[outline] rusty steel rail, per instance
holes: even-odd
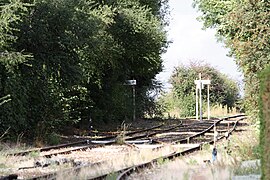
[[[166,129],[158,131],[159,132],[154,132],[152,133],[141,135],[133,137],[128,138],[124,139],[128,141],[133,140],[143,138],[151,137],[157,134],[166,132],[177,128],[183,126],[182,124],[182,120],[180,124]]]
[[[53,156],[55,156],[61,154],[69,154],[75,151],[80,151],[80,150],[84,151],[88,149],[91,149],[103,146],[105,144],[92,144],[85,146],[81,147],[77,147],[73,149],[60,151],[58,152],[48,154],[39,156],[39,157],[43,157],[50,158]],[[110,144],[112,143],[107,143],[107,145]]]
[[[101,144],[95,143],[91,143],[92,140],[87,140],[79,141],[72,143],[63,144],[41,148],[37,148],[21,152],[8,154],[7,156],[24,156],[29,154],[33,152],[44,152],[52,150],[55,150],[67,147],[71,147],[76,145],[80,145],[87,144],[87,145],[79,147],[76,147],[72,149],[64,150],[61,151],[43,155],[39,156],[41,157],[50,158],[53,156],[60,154],[68,154],[75,151],[91,149],[105,145],[109,145],[115,143],[115,139],[118,135],[112,135],[114,136],[109,136],[101,138],[97,138],[96,140],[104,141],[105,140],[109,140],[108,142],[104,142]],[[160,125],[154,126],[146,129],[142,129],[137,131],[126,133],[126,135],[132,135],[134,134],[152,130],[164,126],[164,123]],[[34,179],[46,179],[48,178],[53,179],[53,177],[58,173],[53,173],[42,176],[33,178]],[[11,175],[4,176],[0,176],[0,180],[5,179],[17,179],[18,175],[14,174],[9,174]],[[76,170],[76,172],[82,168],[84,168],[92,166],[93,165],[87,165],[84,167],[80,167],[72,168],[72,171]],[[19,169],[22,169],[37,168],[34,166],[31,167],[23,167]]]
[[[190,139],[195,138],[201,136],[210,131],[219,123],[223,120],[221,119],[215,122],[210,126],[206,129],[200,132],[188,137],[172,142],[173,144],[180,143],[187,143]]]
[[[116,172],[120,174],[118,178],[119,179],[126,179],[123,177],[127,177],[130,174],[141,168],[149,166],[158,162],[158,160],[163,159],[163,160],[168,159],[170,160],[175,158],[179,156],[182,156],[195,151],[201,149],[201,147],[204,143],[200,143],[200,144],[194,147],[188,149],[184,151],[171,153],[169,155],[157,158],[147,163],[141,164],[137,166],[134,166],[127,168],[121,170]],[[90,164],[73,168],[62,171],[63,172],[79,172],[83,169],[92,167],[100,164],[100,162],[98,163]],[[45,179],[56,179],[57,173],[59,172],[54,172],[56,173],[52,173],[41,176],[31,178],[28,180]],[[236,118],[244,116],[245,115],[238,115],[236,116],[232,116],[220,119],[213,124],[215,124],[223,120],[227,120],[232,118]],[[233,127],[230,131],[229,133],[230,135],[234,129],[235,131],[236,126],[238,122],[239,121],[245,118],[245,117],[242,118],[236,121]],[[183,126],[182,124],[178,125],[171,128],[165,129],[165,131],[169,131],[178,127]],[[97,177],[92,179],[102,179],[107,178],[108,174]],[[51,147],[65,147],[62,145],[58,146],[54,146],[45,148],[43,149],[55,149]],[[156,134],[161,132],[156,132],[154,133],[148,134],[148,136],[150,135],[154,136]],[[204,133],[210,129],[212,128],[208,127],[205,131],[202,132]],[[218,141],[219,140],[225,137],[226,136],[218,137]],[[213,140],[206,142],[207,143],[212,144]],[[13,176],[13,177],[17,174],[12,174]],[[6,178],[10,176],[7,176],[3,178]],[[155,129],[153,128],[148,128],[151,129]],[[74,143],[70,143],[68,144],[72,144]],[[2,176],[0,179],[2,180]],[[136,134],[133,132],[132,132],[132,133]],[[17,179],[16,178],[12,178],[15,179]],[[84,142],[86,141],[81,141]]]
[[[146,168],[153,167],[154,164],[158,164],[158,162],[162,159],[163,161],[167,159],[170,160],[172,160],[180,156],[183,156],[187,154],[191,153],[200,149],[201,149],[201,146],[199,145],[188,149],[181,152],[175,152],[165,156],[157,158],[149,162],[141,164],[127,168],[118,172],[119,173],[120,173],[117,178],[117,180],[122,180],[127,179],[128,175],[129,177],[132,173],[140,171],[142,169]],[[103,175],[105,176],[95,178],[91,180],[98,180],[103,179],[108,175]]]
[[[63,144],[52,146],[50,146],[42,148],[37,148],[29,150],[23,151],[20,152],[7,154],[7,156],[24,156],[29,154],[33,152],[41,152],[48,151],[54,149],[58,149],[71,146],[83,144],[87,144],[88,141],[86,140],[82,140],[84,141],[79,141],[71,143]]]
[[[69,143],[52,146],[50,146],[42,148],[35,148],[30,150],[22,151],[20,152],[7,154],[7,156],[24,156],[29,154],[33,152],[42,152],[49,151],[55,149],[59,149],[67,147],[71,147],[74,146],[87,144],[91,143],[92,139],[89,138],[89,140],[85,140]],[[126,135],[132,135],[138,133],[140,133],[146,131],[152,130],[160,127],[164,125],[162,124],[149,128],[140,130],[127,133]],[[113,136],[109,136],[100,138],[96,138],[95,140],[102,141],[109,140],[113,141],[118,136],[116,135],[111,135]],[[114,142],[109,142],[105,143],[101,143],[108,145],[108,144],[112,144]],[[78,147],[78,151],[80,149],[85,149],[85,146],[81,147]],[[66,152],[69,152],[69,150],[66,150]],[[97,144],[99,143],[94,143]],[[73,149],[72,151],[74,151]]]
[[[127,133],[124,135],[128,136],[143,132],[152,130],[163,126],[165,124],[160,124],[162,125],[159,125],[145,129],[143,129]],[[91,140],[104,141],[109,140],[113,140],[119,135],[113,135],[111,136],[100,138],[95,139],[95,138]]]
[[[242,118],[246,118],[246,116],[242,114],[238,115],[236,115],[223,118],[219,119],[215,122],[208,128],[203,131],[196,134],[182,139],[172,142],[173,144],[180,143],[187,143],[190,139],[198,137],[205,134],[205,133],[209,132],[218,124],[222,121],[225,121],[229,119],[242,117],[241,119],[242,121]]]
[[[160,124],[162,125],[159,125],[145,129],[140,130],[132,132],[131,132],[124,134],[128,136],[143,132],[148,131],[159,128],[163,126],[164,126],[164,124]]]
[[[78,173],[83,170],[88,168],[95,167],[101,164],[103,162],[96,162],[98,163],[93,163],[86,165],[84,165],[73,168],[68,169],[61,171],[61,173],[65,174],[65,173],[67,174],[71,172],[76,173]],[[56,180],[57,175],[59,172],[55,172],[53,173],[49,173],[44,175],[38,176],[31,178],[25,179],[28,180],[43,180],[41,179],[46,180],[44,179],[49,180],[47,179],[52,180]]]
[[[164,160],[169,159],[167,160],[172,160],[180,156],[182,156],[196,151],[201,149],[204,144],[213,144],[214,142],[214,140],[212,140],[207,142],[201,143],[196,146],[180,152],[175,152],[168,155],[157,158],[149,162],[134,166],[123,169],[116,172],[114,172],[119,174],[117,178],[117,180],[125,180],[131,174],[147,167],[151,167],[154,165],[152,164],[157,164],[160,159]],[[230,129],[229,134],[231,134],[235,129],[238,122],[246,118],[244,115],[235,115],[237,116],[232,116],[220,119],[220,120],[215,123],[222,121],[223,120],[227,120],[231,118],[236,118],[241,117],[243,118],[237,119],[232,129]],[[94,180],[99,180],[104,179],[109,175],[107,174],[91,179]],[[225,136],[221,136],[217,139],[218,141],[220,140],[224,138],[225,138]]]
[[[51,158],[53,156],[60,154],[68,154],[75,151],[84,150],[95,148],[105,145],[110,145],[114,143],[115,143],[115,139],[114,138],[110,139],[112,138],[110,137],[105,138],[112,141],[105,142],[101,144],[98,143],[94,144],[89,144],[89,143],[88,139],[86,143],[90,145],[80,147],[76,147],[76,148],[70,150],[66,150],[58,152],[53,153],[46,155],[40,156],[42,157]],[[161,125],[155,126],[150,128],[141,130],[128,133],[127,134],[127,135],[131,135],[142,132],[152,130],[160,127],[164,125],[163,124]],[[103,140],[104,140],[104,138],[100,138]],[[128,138],[127,140],[129,140]]]

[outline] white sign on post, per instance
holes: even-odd
[[[126,83],[126,85],[136,85],[136,80],[127,80]]]
[[[210,85],[211,84],[211,80],[194,80],[194,82],[196,85],[196,89],[200,89],[200,83],[201,81],[202,89],[204,89],[204,87],[203,85]]]
[[[202,102],[201,98],[202,100],[201,90],[204,89],[204,85],[207,85],[207,97],[208,113],[208,119],[210,119],[210,106],[209,102],[210,104],[209,95],[209,87],[211,83],[211,80],[201,80],[201,75],[200,73],[199,78],[200,76],[200,80],[194,80],[194,82],[196,86],[196,120],[198,120],[198,89],[200,93],[199,95],[200,97],[200,120],[202,120]]]

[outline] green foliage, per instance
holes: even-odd
[[[20,30],[16,28],[17,24],[21,22],[22,18],[27,12],[27,7],[30,4],[24,3],[21,1],[2,1],[0,4],[0,11],[1,9],[0,18],[0,65],[5,67],[7,71],[8,70],[11,70],[13,66],[14,66],[26,61],[26,58],[30,56],[25,55],[21,52],[15,51],[10,47],[10,45],[16,41],[18,37],[13,33]]]
[[[160,157],[160,158],[157,159],[157,164],[160,166],[168,163],[169,162],[171,161],[169,159]]]
[[[0,93],[4,95],[10,94],[12,102],[3,104],[0,113],[0,132],[11,126],[10,136],[16,137],[16,134],[25,133],[26,137],[34,138],[40,141],[53,132],[68,124],[80,123],[87,124],[90,118],[96,123],[104,121],[109,123],[126,119],[132,119],[132,92],[131,87],[123,85],[126,79],[136,79],[138,83],[136,87],[136,103],[143,106],[136,107],[137,117],[141,117],[149,111],[155,111],[154,98],[149,96],[149,92],[158,87],[157,83],[152,83],[152,79],[162,70],[162,62],[161,55],[166,49],[167,45],[166,34],[164,28],[164,19],[160,17],[165,15],[161,10],[167,1],[154,1],[148,2],[128,0],[94,1],[84,1],[70,0],[65,1],[45,0],[36,0],[27,4],[20,1],[7,1],[1,2],[0,39]]]
[[[53,133],[47,135],[46,140],[46,144],[51,145],[55,145],[59,144],[61,139],[59,135],[53,132]]]
[[[128,128],[128,124],[127,126],[123,121],[119,130],[118,129],[118,134],[115,141],[117,144],[121,145],[125,144],[126,133]]]
[[[117,179],[117,178],[119,175],[117,173],[113,172],[109,174],[108,174],[105,179],[106,180],[113,180]]]
[[[188,161],[187,164],[193,166],[198,165],[198,163],[196,159],[189,159],[189,163]]]
[[[269,111],[270,97],[269,95],[270,91],[270,78],[269,80],[270,74],[270,67],[269,67],[263,71],[260,76],[260,82],[261,80],[260,89],[259,105],[260,109],[260,149],[261,158],[262,174],[262,179],[266,179],[266,177],[269,177],[270,167],[269,163],[270,157],[269,153],[270,147],[269,142],[270,144],[270,138],[269,130],[266,129],[270,126],[269,121],[270,115]]]
[[[245,106],[248,114],[252,115],[252,117],[256,122],[258,119],[259,113],[259,104],[261,108],[260,118],[261,126],[261,138],[262,156],[266,155],[265,151],[269,150],[269,146],[264,148],[269,143],[265,143],[268,137],[264,130],[270,126],[266,124],[265,117],[267,114],[263,106],[267,105],[268,101],[266,94],[266,100],[261,98],[260,105],[258,102],[259,98],[264,92],[268,92],[268,89],[263,90],[264,86],[266,89],[268,86],[266,77],[270,73],[265,72],[261,79],[262,83],[261,91],[261,95],[259,95],[260,79],[258,76],[264,69],[266,69],[269,63],[270,53],[270,37],[269,39],[270,31],[269,27],[270,21],[269,11],[270,9],[270,5],[268,1],[252,0],[247,1],[231,0],[227,1],[211,0],[211,5],[205,0],[194,0],[196,5],[203,14],[201,18],[204,21],[205,27],[216,27],[218,37],[223,40],[227,47],[231,48],[231,55],[235,57],[237,63],[244,74],[245,82]],[[268,157],[262,157],[263,167],[263,178],[267,177],[264,173],[269,172],[265,168],[270,166],[265,164]],[[224,4],[226,8],[220,8],[219,4]],[[218,21],[212,20],[214,19],[218,19]]]
[[[236,82],[209,65],[195,62],[191,62],[189,66],[181,65],[176,68],[172,75],[170,80],[173,86],[173,93],[175,97],[174,101],[177,101],[177,105],[179,106],[181,116],[193,116],[195,113],[195,88],[194,80],[198,79],[198,74],[201,73],[202,75],[202,79],[207,79],[211,80],[210,91],[210,105],[220,104],[228,107],[228,111],[234,107],[239,98],[239,90],[238,86]],[[206,103],[207,97],[207,88],[203,88],[202,93],[204,103]]]
[[[10,127],[14,127],[15,124],[18,128],[19,127],[25,126],[25,120],[22,116],[19,123],[17,120],[21,114],[17,114],[16,112],[11,112],[15,106],[23,115],[24,112],[23,101],[26,102],[23,92],[26,89],[24,88],[17,87],[22,83],[21,78],[21,74],[17,72],[17,67],[28,60],[30,56],[22,52],[17,50],[12,47],[13,43],[15,43],[18,38],[16,34],[21,30],[17,28],[17,25],[21,23],[22,19],[26,16],[27,12],[27,8],[31,4],[24,3],[21,1],[1,1],[0,6],[0,70],[0,92],[2,96],[8,96],[12,98],[6,100],[12,100],[11,102],[3,104],[1,107],[0,116],[1,119],[0,124],[0,132],[3,132]],[[17,134],[15,133],[21,134],[15,129],[10,129],[8,137],[12,133]],[[21,96],[22,100],[21,101],[15,98]]]
[[[38,151],[31,151],[28,156],[31,158],[38,158],[40,156],[40,152]]]
[[[259,175],[261,172],[261,167],[260,165],[256,163],[255,167],[253,164],[253,166],[241,167],[242,166],[238,167],[235,167],[233,171],[234,175],[240,176],[243,175],[241,176],[245,175],[244,176],[248,175],[257,174]]]
[[[257,75],[259,72],[265,68],[269,60],[270,44],[269,40],[270,30],[268,26],[270,22],[269,10],[270,6],[267,1],[261,1],[257,0],[245,1],[232,0],[226,1],[213,0],[209,1],[203,0],[195,0],[194,3],[203,14],[200,18],[204,23],[205,28],[214,27],[217,29],[217,35],[220,40],[223,40],[227,47],[229,47],[231,51],[231,55],[235,57],[236,61],[244,75],[246,88],[245,89],[246,107],[249,113],[256,119],[258,115],[258,100],[257,100],[259,89],[259,81]]]

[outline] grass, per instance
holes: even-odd
[[[197,155],[181,156],[177,161],[171,162],[162,159],[158,160],[158,165],[162,167],[161,172],[155,173],[151,179],[168,179],[169,176],[172,179],[189,179],[196,176],[200,178],[201,173],[202,174],[207,177],[214,179],[220,177],[225,177],[229,178],[234,174],[242,174],[259,172],[261,167],[244,168],[240,166],[242,160],[258,159],[258,152],[257,147],[259,143],[258,132],[254,126],[248,127],[248,131],[238,132],[237,136],[233,134],[229,142],[225,141],[218,144],[218,161],[214,164],[206,164],[202,162],[205,160],[211,160],[211,156],[212,146],[207,144],[203,145],[202,150]],[[112,172],[127,167],[144,162],[147,162],[162,155],[167,154],[175,150],[170,146],[165,146],[167,147],[153,152],[151,149],[145,148],[138,149],[131,147],[127,148],[115,155],[108,155],[108,162],[102,164],[102,165],[83,170],[78,174],[74,173],[58,175],[60,176],[56,179],[85,179],[95,177],[102,174]],[[21,160],[17,158],[5,156],[6,152],[2,150],[0,153],[0,169],[14,168],[18,168],[17,162]],[[125,138],[126,126],[124,123],[121,127],[120,137]],[[36,152],[24,158],[32,159],[38,157],[40,153]],[[116,175],[114,173],[111,176],[113,180]],[[228,149],[232,152],[228,154]],[[93,154],[91,150],[88,154]],[[98,154],[103,152],[95,152]]]
[[[243,175],[256,174],[260,173],[260,165],[243,167],[241,165],[243,161],[254,159],[259,159],[258,149],[259,141],[259,135],[258,131],[255,126],[251,125],[246,127],[246,131],[238,132],[234,132],[230,138],[229,143],[226,139],[222,141],[217,144],[218,151],[216,163],[204,163],[212,160],[212,153],[213,145],[206,144],[202,146],[201,151],[187,156],[183,156],[174,161],[161,166],[155,170],[151,173],[151,177],[145,179],[155,179],[159,180],[164,179],[217,179],[226,180],[231,178],[236,175]],[[230,150],[230,153],[227,151]]]
[[[207,151],[207,153],[210,149],[211,145],[209,144],[203,144],[201,150],[203,151]]]
[[[190,174],[189,170],[183,173],[183,180],[189,180],[190,178]]]
[[[36,158],[40,156],[40,152],[38,151],[33,151],[29,153],[29,156],[32,158]]]
[[[2,172],[3,173],[6,174],[9,168],[14,168],[15,161],[16,163],[18,159],[19,158],[17,158],[6,156],[6,152],[2,151],[0,153],[0,176]]]
[[[118,175],[117,173],[111,173],[104,179],[107,180],[113,180],[117,179]]]
[[[197,165],[198,165],[198,161],[195,159],[191,159],[193,158],[189,159],[188,163],[187,164],[192,166]]]
[[[258,174],[262,173],[261,172],[261,166],[258,164],[255,165],[257,166],[244,167],[238,166],[240,167],[235,168],[233,172],[234,172],[235,175],[241,175],[239,176],[243,175]]]
[[[116,143],[120,145],[126,144],[125,143],[126,132],[128,127],[123,121],[120,128],[118,131],[119,132],[116,138]]]
[[[235,109],[237,108],[232,108],[232,109],[228,111],[228,110],[227,106],[217,105],[213,106],[210,109],[211,118],[212,117],[223,117],[232,115],[239,114],[239,112]],[[202,115],[205,117],[207,117],[207,112]]]
[[[166,154],[173,152],[173,151],[172,147],[166,146],[166,147],[159,150],[153,151],[151,149],[147,148],[143,148],[139,150],[135,148],[131,147],[129,147],[123,152],[119,152],[118,154],[112,155],[114,156],[104,154],[103,156],[107,156],[110,158],[107,161],[95,166],[90,168],[86,168],[80,171],[79,173],[75,172],[71,172],[67,173],[63,172],[62,173],[58,173],[57,179],[61,180],[61,179],[65,180],[72,179],[87,179],[96,177],[108,173],[117,171],[121,169],[145,162],[147,162],[151,160]],[[116,179],[116,178],[118,174],[114,173],[112,173],[105,179]],[[165,164],[169,161],[167,160],[159,159],[159,164]],[[104,147],[103,150],[101,149],[102,150],[99,154],[97,150],[96,153],[101,155],[100,153],[104,152]],[[123,147],[125,146],[118,145],[119,148]],[[95,152],[88,152],[90,154]],[[109,148],[111,147],[106,147]]]
[[[228,111],[228,110],[227,106],[217,105],[215,105],[210,107],[210,113],[211,117],[222,117],[238,114],[240,113],[235,109],[237,108],[233,108]],[[178,118],[179,119],[184,118],[180,116],[180,109],[178,108],[174,108],[168,112],[164,113],[164,118],[174,119]],[[203,114],[203,118],[207,118],[208,114],[207,115],[207,110],[204,110]],[[184,117],[187,118],[195,118],[195,114],[194,112],[194,117]]]
[[[163,165],[169,162],[169,159],[159,158],[157,160],[157,164],[159,165]]]
[[[254,126],[249,126],[246,132],[239,132],[239,135],[237,136],[232,136],[230,139],[229,145],[227,145],[229,149],[231,152],[231,156],[236,157],[234,158],[238,157],[242,162],[244,160],[259,159],[259,133]]]

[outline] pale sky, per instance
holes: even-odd
[[[199,15],[198,11],[192,7],[193,0],[169,0],[169,3],[171,11],[171,16],[170,25],[168,28],[168,39],[172,41],[168,49],[166,54],[163,55],[164,64],[164,71],[157,75],[157,79],[162,81],[165,85],[165,87],[168,87],[168,80],[172,73],[174,68],[180,64],[188,64],[192,60],[202,60],[210,64],[215,67],[223,73],[228,75],[233,78],[239,81],[242,79],[241,74],[238,69],[233,58],[227,56],[229,49],[224,48],[224,44],[217,42],[215,35],[215,30],[212,29],[202,30],[203,24],[196,19]]]

